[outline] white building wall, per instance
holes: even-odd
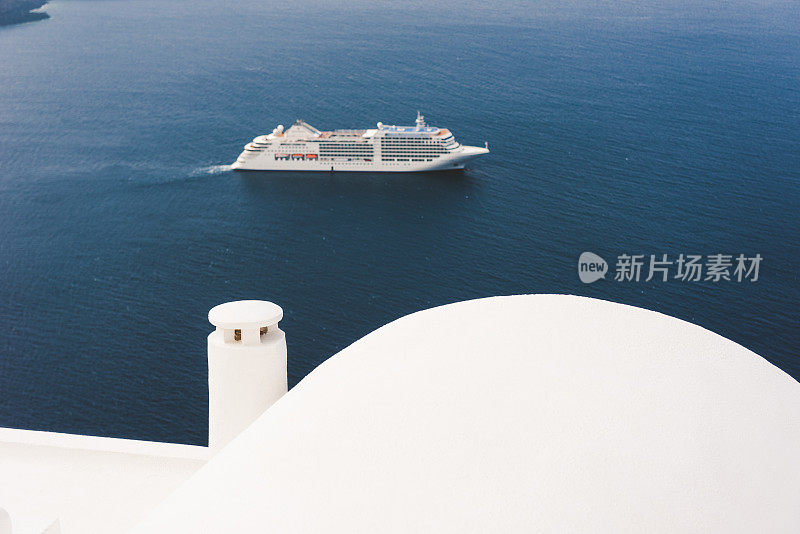
[[[586,532],[762,532],[795,534],[800,531],[800,384],[756,354],[703,328],[652,311],[581,297],[540,295],[492,298],[449,305],[404,317],[366,336],[319,366],[137,526],[136,533],[177,532],[385,533]]]

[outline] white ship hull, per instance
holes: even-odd
[[[421,172],[463,169],[466,163],[489,152],[488,147],[480,147],[459,145],[449,130],[427,126],[419,113],[415,126],[386,126],[379,122],[376,129],[321,131],[299,120],[284,133],[283,126],[278,126],[271,134],[259,136],[246,146],[232,167],[237,170],[270,171],[329,171],[364,172]]]
[[[467,162],[489,152],[486,148],[461,145],[456,153],[438,158],[434,161],[416,162],[409,161],[405,162],[361,161],[319,161],[297,160],[276,160],[269,154],[263,154],[247,159],[238,159],[231,167],[236,170],[273,171],[335,171],[358,172],[421,172],[464,169]]]

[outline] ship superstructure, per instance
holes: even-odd
[[[440,170],[463,169],[466,162],[489,152],[488,145],[484,147],[460,145],[449,130],[427,125],[422,115],[418,112],[415,126],[386,125],[379,122],[375,129],[321,131],[299,119],[287,130],[281,124],[269,134],[259,136],[245,146],[243,151],[233,165],[233,169],[250,170],[346,171],[414,172]]]

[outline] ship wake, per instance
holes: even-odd
[[[202,167],[195,169],[191,174],[193,177],[207,175],[213,175],[228,172],[232,170],[232,165],[228,164],[226,165],[214,165]]]

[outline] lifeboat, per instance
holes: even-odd
[[[292,154],[291,157],[293,159],[305,159],[305,155],[303,154]]]
[[[316,154],[306,154],[305,157],[310,160],[316,160],[318,157],[318,155]]]

